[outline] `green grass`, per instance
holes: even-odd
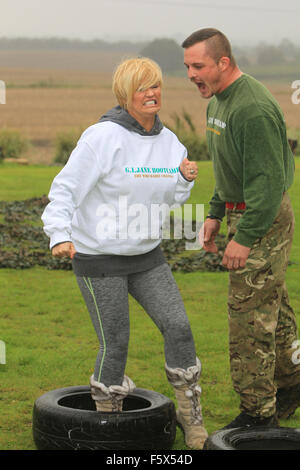
[[[28,199],[34,197],[38,197],[44,194],[48,194],[52,180],[61,168],[56,166],[48,167],[38,165],[26,166],[22,166],[15,164],[9,164],[5,163],[0,165],[0,200],[10,201]]]
[[[46,391],[69,386],[87,384],[92,373],[98,347],[96,337],[73,273],[69,271],[52,271],[38,267],[27,270],[0,269],[1,296],[0,339],[6,343],[6,365],[0,365],[0,450],[30,450],[35,448],[32,436],[32,409],[35,400]],[[174,275],[182,294],[195,339],[197,353],[201,360],[203,369],[201,383],[203,391],[202,402],[205,424],[210,433],[225,425],[238,413],[239,400],[232,387],[229,369],[227,330],[227,273],[198,273],[185,274],[175,273]],[[139,387],[158,391],[174,399],[173,391],[166,379],[164,368],[163,342],[160,333],[139,305],[130,297],[130,310],[131,332],[128,359],[126,372]],[[3,164],[0,169],[0,199],[7,200],[25,199],[48,193],[51,181],[60,168],[54,167],[22,167]],[[297,314],[297,320],[300,327],[300,284],[299,280],[300,244],[300,232],[297,225],[291,259],[294,263],[288,268],[287,281],[291,302]],[[213,189],[212,162],[199,162],[199,177],[189,202],[207,204]],[[300,182],[300,160],[297,159],[298,167],[295,183],[290,193],[293,201],[296,219],[300,220],[300,199],[297,188]],[[280,425],[300,428],[300,409],[290,420],[282,421]],[[186,449],[182,433],[178,428],[174,449]]]

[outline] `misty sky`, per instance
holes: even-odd
[[[215,27],[222,30],[236,46],[240,45],[255,44],[261,41],[278,44],[282,38],[287,38],[300,45],[300,0],[248,0],[129,0],[27,0],[0,0],[0,36],[13,37],[57,37],[77,38],[85,40],[96,39],[104,39],[112,41],[123,39],[136,40],[163,37],[171,37],[180,41],[194,31],[203,27]]]

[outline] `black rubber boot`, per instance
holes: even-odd
[[[221,429],[228,429],[241,427],[245,428],[262,426],[267,427],[278,427],[278,422],[277,417],[278,416],[274,415],[270,417],[262,418],[264,417],[254,417],[249,415],[244,412],[242,412],[230,423]]]
[[[278,418],[286,419],[293,415],[296,410],[300,405],[300,384],[289,388],[279,388],[276,395],[277,403],[276,405]]]

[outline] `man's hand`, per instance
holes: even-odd
[[[213,219],[207,218],[209,219],[206,219],[199,234],[199,240],[200,244],[206,252],[217,253],[218,249],[215,243],[215,238],[218,233],[220,229],[221,222],[217,219]]]
[[[250,252],[251,248],[241,245],[233,240],[231,240],[228,244],[224,253],[222,263],[226,268],[230,270],[234,270],[244,268]]]
[[[192,181],[196,179],[198,174],[198,167],[196,162],[190,161],[186,158],[181,162],[180,169],[181,172],[187,180]]]
[[[72,259],[76,252],[73,243],[69,242],[63,242],[53,247],[52,251],[52,255],[56,257],[69,257]]]

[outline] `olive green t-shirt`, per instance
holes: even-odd
[[[210,203],[210,214],[222,218],[225,213],[225,202],[246,202],[246,209],[240,220],[234,240],[245,246],[251,247],[255,240],[264,236],[272,224],[279,209],[283,193],[292,185],[294,172],[294,158],[287,139],[286,126],[283,114],[277,102],[264,85],[248,75],[244,74],[221,93],[214,96],[209,103],[207,110],[207,139],[208,147],[213,163],[216,183],[214,194]]]

